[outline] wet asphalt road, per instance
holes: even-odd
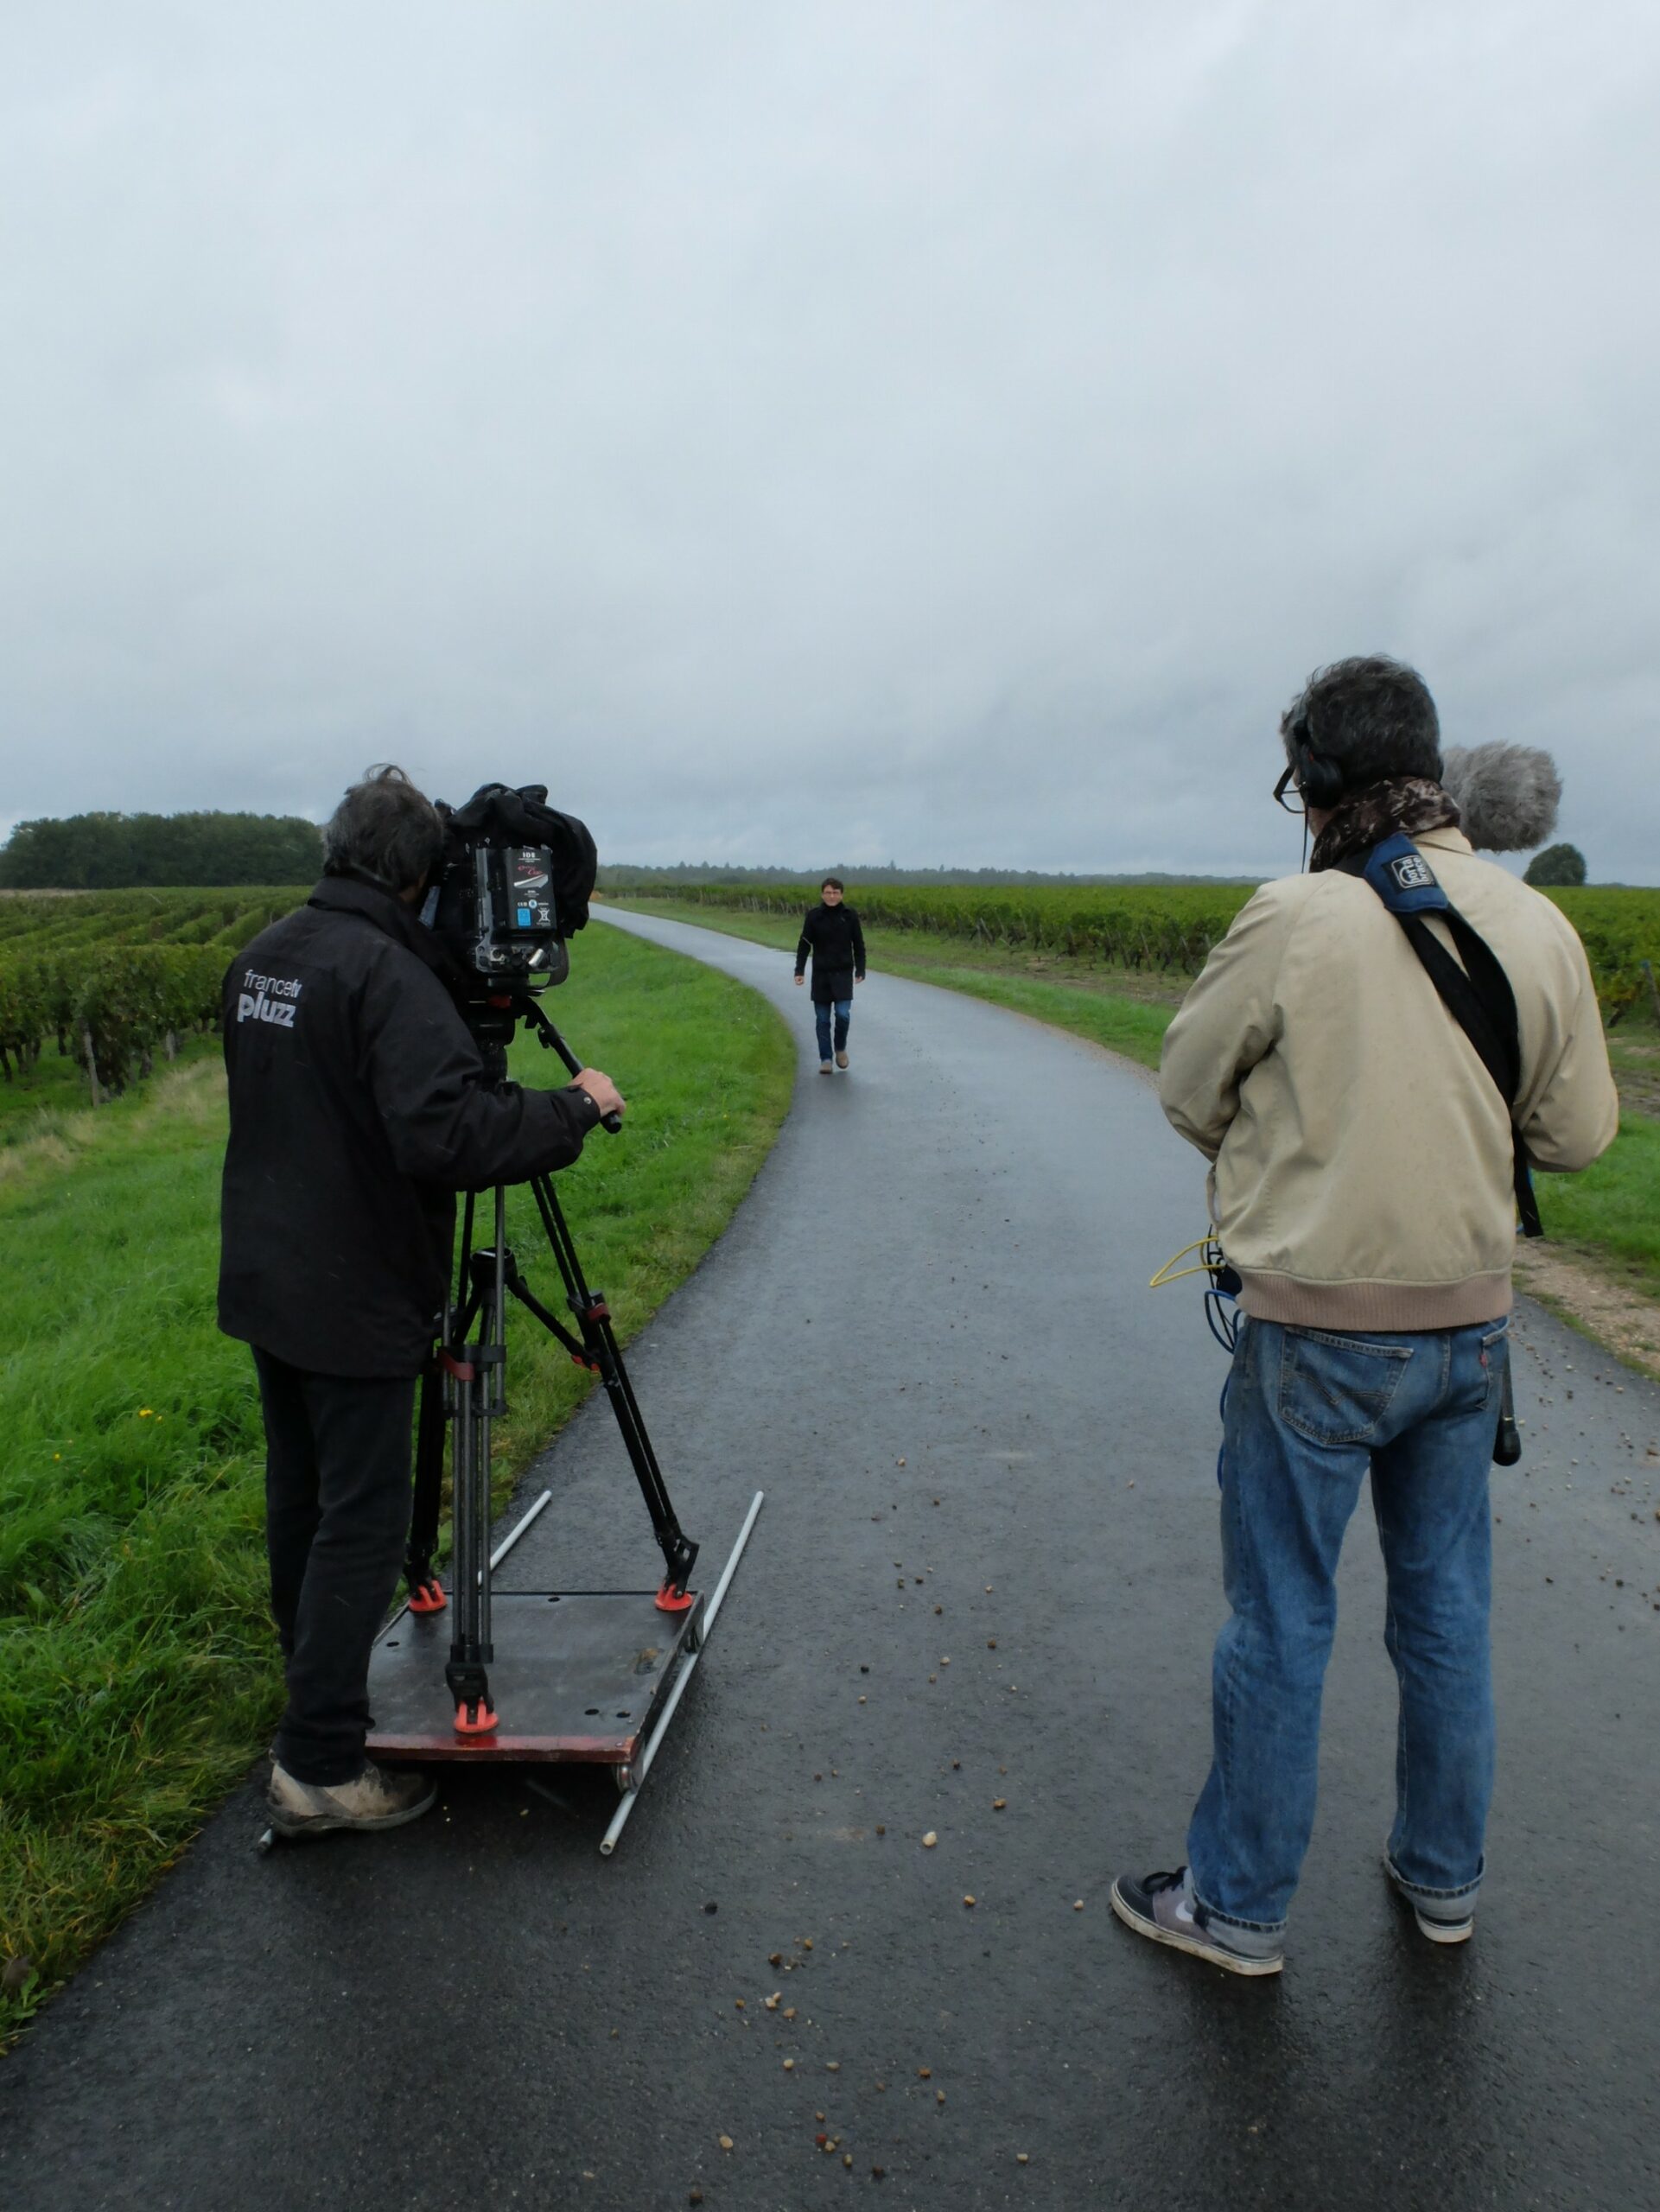
[[[818,1077],[806,1003],[781,956],[728,938],[627,919],[754,982],[785,1007],[804,1040],[797,1109],[730,1233],[638,1346],[631,1364],[684,1520],[716,1561],[758,1485],[768,1500],[703,1665],[614,1859],[597,1855],[611,1784],[580,1776],[551,1804],[513,1771],[447,1776],[442,1811],[399,1834],[257,1854],[258,1783],[234,1796],[170,1879],[0,2065],[0,2202],[22,2212],[116,2207],[398,2211],[515,2204],[647,2212],[701,2200],[715,2212],[805,2212],[854,2199],[898,2207],[1640,2208],[1660,2202],[1657,1775],[1660,1725],[1660,1394],[1530,1306],[1519,1324],[1524,1465],[1495,1481],[1501,1769],[1478,1938],[1464,1951],[1428,1946],[1386,1894],[1377,1856],[1390,1814],[1393,1702],[1370,1515],[1353,1526],[1327,1700],[1320,1816],[1279,1982],[1242,1982],[1129,1936],[1106,1906],[1113,1872],[1174,1864],[1206,1758],[1208,1648],[1220,1618],[1213,1465],[1222,1368],[1190,1284],[1149,1295],[1147,1277],[1203,1224],[1200,1166],[1165,1128],[1148,1082],[1094,1049],[976,1001],[880,976],[859,994],[848,1076]],[[556,1491],[510,1578],[528,1587],[652,1582],[657,1559],[603,1402],[586,1408],[526,1483]],[[580,1236],[581,1168],[563,1185]]]

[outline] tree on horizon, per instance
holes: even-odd
[[[1543,849],[1528,863],[1523,880],[1532,887],[1582,887],[1587,880],[1587,863],[1581,851],[1569,842],[1559,842]]]
[[[170,815],[96,811],[63,818],[43,817],[19,823],[0,851],[0,887],[14,889],[88,890],[297,884],[314,880],[321,868],[321,831],[305,818],[206,810]]]

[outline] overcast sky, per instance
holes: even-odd
[[[614,858],[1275,871],[1296,863],[1295,830],[1269,804],[1280,708],[1317,661],[1380,648],[1418,662],[1454,741],[1514,737],[1555,750],[1567,785],[1561,824],[1602,879],[1660,880],[1660,391],[1657,387],[1660,12],[1646,0],[357,0],[260,9],[207,0],[7,9],[0,57],[0,821],[98,808],[242,807],[321,816],[368,761],[398,759],[434,794],[458,799],[485,777],[545,781]]]

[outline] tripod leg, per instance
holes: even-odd
[[[493,1660],[491,1567],[489,1554],[491,1449],[493,1418],[504,1409],[506,1231],[505,1188],[498,1185],[494,1192],[494,1248],[478,1255],[480,1280],[468,1284],[462,1319],[464,1327],[476,1313],[481,1319],[479,1343],[463,1344],[446,1362],[455,1388],[452,1480],[455,1548],[455,1582],[456,1616],[446,1681],[456,1702],[455,1729],[464,1738],[493,1734],[499,1722],[489,1694],[487,1669]],[[471,1253],[463,1253],[463,1268],[472,1268]]]
[[[492,1267],[483,1312],[476,1389],[476,1487],[474,1494],[478,1561],[478,1635],[486,1656],[493,1654],[492,1577],[490,1546],[493,1419],[506,1413],[505,1382],[505,1278],[506,1267],[505,1186],[497,1185],[494,1193],[494,1240]]]
[[[488,1518],[480,1509],[479,1427],[476,1410],[480,1372],[476,1345],[461,1345],[443,1357],[454,1389],[454,1431],[452,1460],[455,1613],[446,1681],[456,1705],[455,1731],[465,1737],[493,1733],[497,1719],[491,1707],[487,1668],[493,1655],[482,1630],[480,1613],[480,1547]]]
[[[442,1373],[435,1358],[423,1370],[421,1381],[410,1530],[404,1568],[411,1612],[427,1615],[444,1610],[448,1601],[432,1565],[438,1536],[446,1423]]]
[[[657,1595],[658,1609],[669,1612],[686,1611],[694,1601],[686,1586],[699,1548],[682,1532],[613,1331],[608,1309],[596,1298],[592,1311],[593,1339],[600,1349],[601,1376],[665,1561],[665,1578]]]
[[[684,1611],[692,1601],[686,1586],[699,1548],[681,1529],[614,1336],[609,1310],[602,1296],[587,1285],[570,1232],[549,1176],[533,1178],[531,1188],[589,1358],[601,1377],[665,1562],[665,1579],[658,1594],[658,1606],[666,1611]]]

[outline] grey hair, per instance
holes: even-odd
[[[1555,831],[1561,794],[1561,778],[1551,755],[1544,750],[1495,740],[1470,747],[1451,747],[1445,752],[1442,783],[1459,806],[1462,828],[1474,847],[1491,851],[1526,851],[1543,843]]]
[[[443,851],[444,832],[437,810],[398,766],[382,765],[367,769],[362,780],[349,788],[322,832],[325,874],[365,876],[395,894],[409,890],[436,868]]]
[[[1440,781],[1442,766],[1437,713],[1425,681],[1415,670],[1383,654],[1349,658],[1315,671],[1280,721],[1288,763],[1298,766],[1297,743],[1306,744],[1339,771],[1345,792],[1356,791],[1385,778],[1414,777]]]

